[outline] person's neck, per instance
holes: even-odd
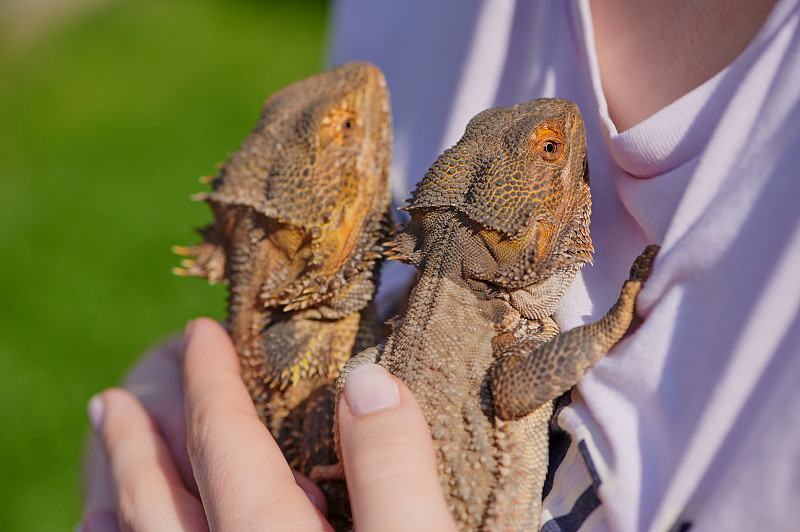
[[[611,118],[619,132],[629,129],[708,80],[729,65],[748,45],[759,31],[777,0],[748,1],[744,0],[590,0],[600,75]]]

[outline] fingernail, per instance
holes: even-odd
[[[87,411],[90,422],[94,432],[97,436],[101,433],[105,411],[105,406],[99,393],[91,397],[87,405]]]
[[[195,324],[195,320],[191,320],[187,322],[184,330],[183,341],[183,350],[185,351],[191,337]]]
[[[382,410],[399,406],[399,392],[396,384],[384,368],[376,364],[365,364],[355,368],[347,377],[344,387],[344,394],[351,411],[357,417]]]

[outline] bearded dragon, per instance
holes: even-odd
[[[360,364],[376,362],[404,381],[418,401],[430,425],[438,462],[440,481],[453,516],[462,530],[538,530],[542,487],[547,469],[549,425],[554,399],[577,383],[590,367],[624,335],[632,321],[636,297],[649,273],[657,248],[650,246],[636,262],[617,302],[601,320],[560,334],[551,316],[579,269],[590,260],[593,249],[588,229],[591,206],[584,126],[578,107],[566,100],[542,99],[515,106],[489,109],[471,119],[461,140],[438,158],[419,184],[405,208],[411,216],[391,244],[393,257],[414,265],[420,272],[405,313],[392,321],[393,332],[384,345],[366,350],[349,361],[338,380],[340,391],[349,372]],[[335,468],[319,468],[314,476],[330,475]]]
[[[259,416],[275,437],[292,467],[307,475],[313,466],[335,462],[332,444],[335,378],[351,354],[377,342],[371,301],[376,289],[384,242],[390,229],[388,172],[391,150],[391,126],[389,98],[383,75],[376,67],[363,63],[350,63],[295,83],[274,94],[266,102],[254,131],[211,181],[213,191],[196,198],[211,205],[215,221],[200,231],[205,241],[192,247],[175,247],[177,253],[188,256],[176,273],[229,284],[227,327],[240,358],[243,379],[255,403]],[[331,521],[338,529],[347,526],[349,506],[343,484],[322,483],[332,512]]]

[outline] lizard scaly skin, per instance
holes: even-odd
[[[388,171],[391,148],[390,106],[384,78],[378,69],[365,63],[350,63],[290,85],[270,97],[253,132],[212,181],[213,191],[201,197],[214,211],[214,222],[201,231],[205,242],[189,248],[177,248],[176,252],[196,258],[184,261],[181,275],[195,275],[230,284],[227,327],[240,357],[243,379],[262,419],[277,440],[291,465],[307,475],[314,466],[335,462],[332,444],[335,378],[351,354],[377,342],[370,303],[376,288],[384,241],[389,231],[389,202]],[[348,506],[344,484],[323,483],[336,528],[348,527]]]
[[[487,110],[472,118],[461,141],[440,156],[417,187],[406,209],[411,217],[393,243],[394,257],[415,265],[420,274],[405,314],[392,321],[393,331],[384,346],[369,349],[350,360],[339,377],[339,389],[350,370],[360,364],[376,361],[405,382],[414,394],[429,422],[437,455],[441,483],[453,515],[462,530],[536,530],[539,525],[542,489],[548,461],[548,425],[553,409],[553,399],[574,385],[599,357],[621,338],[631,323],[636,296],[647,276],[656,248],[649,248],[636,264],[617,304],[598,322],[560,334],[551,315],[579,269],[591,259],[592,246],[589,234],[590,199],[583,120],[576,106],[570,101],[552,99]]]

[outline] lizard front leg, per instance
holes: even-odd
[[[651,245],[636,259],[631,269],[629,278],[623,285],[619,299],[601,320],[575,328],[557,336],[543,345],[532,346],[530,342],[524,342],[514,345],[504,352],[493,369],[492,381],[493,401],[496,416],[507,420],[521,417],[574,386],[595,363],[604,354],[627,332],[635,314],[635,301],[651,271],[653,261],[659,249],[657,245]]]

